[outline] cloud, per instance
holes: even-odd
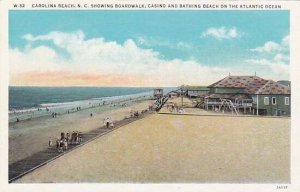
[[[250,50],[254,52],[258,52],[262,54],[259,54],[255,55],[255,59],[250,59],[246,60],[246,63],[248,63],[254,66],[259,66],[265,69],[260,70],[262,71],[268,71],[269,74],[276,74],[276,76],[282,79],[289,79],[289,73],[290,75],[289,66],[290,59],[289,54],[289,35],[283,37],[281,41],[278,43],[272,41],[268,41],[262,46],[261,46]]]
[[[181,41],[177,42],[172,42],[158,38],[142,36],[138,36],[136,39],[137,44],[141,46],[148,47],[158,47],[156,46],[162,47],[166,47],[172,49],[180,50],[184,50],[193,48],[193,46],[189,43]]]
[[[272,61],[265,59],[250,59],[245,61],[247,62],[247,63],[255,65],[259,65],[268,67],[272,73],[279,74],[289,74],[289,65],[285,63],[278,61]]]
[[[39,41],[53,41],[54,44],[60,47],[67,48],[65,47],[71,43],[73,44],[77,42],[81,42],[85,37],[84,33],[81,31],[79,30],[71,33],[65,33],[57,31],[50,32],[49,34],[45,35],[34,36],[31,34],[27,34],[23,36],[23,40],[24,39],[30,42]]]
[[[282,48],[280,44],[270,41],[266,42],[263,46],[254,48],[255,49],[251,49],[251,51],[263,53],[261,52],[267,52],[269,53],[274,51],[278,51],[282,50]]]
[[[284,37],[281,42],[282,46],[287,47],[289,47],[290,41],[290,35],[288,35]]]
[[[289,49],[289,34],[282,39],[280,43],[278,43],[271,41],[266,42],[263,46],[260,46],[250,50],[254,52],[265,53],[269,53],[281,51]]]
[[[279,53],[274,56],[274,60],[278,62],[289,62],[290,60],[289,56],[285,54]]]
[[[35,48],[30,48],[30,47],[22,51],[16,48],[17,49],[10,49],[9,53],[10,65],[10,72],[13,73],[22,73],[32,71],[48,71],[57,70],[61,68],[60,64],[61,64],[62,60],[58,54],[57,55],[56,51],[51,48],[44,46],[40,46]]]
[[[212,37],[219,40],[227,39],[240,38],[245,33],[238,31],[236,27],[228,28],[227,28],[223,26],[222,27],[216,28],[209,28],[201,34],[201,37]]]
[[[29,43],[40,40],[41,44],[45,41],[51,41],[58,49],[48,46],[28,47],[23,50],[19,49],[10,49],[10,83],[16,85],[75,85],[114,86],[177,86],[183,84],[205,85],[213,82],[227,75],[229,72],[239,74],[239,71],[228,68],[214,67],[210,67],[193,60],[171,59],[164,59],[160,53],[148,48],[140,48],[134,40],[128,39],[122,43],[118,43],[114,41],[107,41],[103,38],[95,38],[87,39],[82,31],[77,31],[69,33],[55,31],[45,35],[34,36],[30,33],[22,37]],[[63,57],[59,50],[66,50],[69,54],[68,58]],[[184,43],[177,46],[186,47]]]

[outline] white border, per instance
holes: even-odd
[[[0,27],[1,31],[0,40],[1,44],[0,49],[0,109],[0,153],[0,191],[41,191],[45,192],[60,191],[95,191],[100,189],[104,191],[193,191],[197,192],[202,191],[246,191],[264,191],[300,191],[300,155],[299,151],[300,145],[300,106],[300,84],[298,83],[300,71],[300,27],[299,23],[300,13],[300,2],[292,1],[238,1],[189,1],[169,0],[157,1],[119,0],[105,0],[100,3],[142,3],[148,2],[155,3],[170,3],[225,4],[259,4],[266,5],[270,4],[283,6],[281,10],[290,10],[290,48],[292,92],[291,100],[292,106],[291,150],[291,184],[201,184],[89,184],[85,183],[81,184],[8,184],[8,10],[13,8],[13,3],[25,3],[28,11],[33,9],[29,7],[33,3],[49,3],[51,1],[35,0],[17,0],[9,1],[0,0]],[[54,0],[50,3],[82,3],[81,4],[94,2],[99,3],[101,1],[91,0],[75,0],[71,1],[65,0]],[[212,9],[215,10],[257,10],[255,9]],[[277,186],[288,186],[288,189],[276,189]],[[195,9],[199,11],[204,9]]]

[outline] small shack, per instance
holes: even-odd
[[[154,99],[158,99],[162,97],[163,97],[163,89],[159,88],[155,88],[153,92],[153,95]]]

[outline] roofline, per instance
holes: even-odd
[[[270,94],[272,93],[266,94],[267,93],[263,94],[259,94],[253,93],[255,94],[248,94],[251,95],[291,95],[291,93],[287,94]]]
[[[211,88],[247,88],[245,87],[223,87],[217,86],[219,87],[208,87]]]

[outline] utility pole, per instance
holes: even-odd
[[[258,98],[258,93],[257,95],[256,101],[257,107],[256,105],[257,109],[257,117],[258,115],[258,110],[259,112],[258,107],[258,101],[259,103]]]
[[[181,87],[181,106],[183,109],[183,89]]]

